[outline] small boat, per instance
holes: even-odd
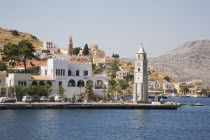
[[[205,106],[203,104],[197,103],[195,104],[191,103],[188,105],[193,106]]]

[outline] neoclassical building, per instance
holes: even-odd
[[[71,97],[75,94],[79,94],[83,92],[85,88],[86,85],[88,84],[92,85],[94,93],[101,94],[102,96],[102,86],[106,84],[105,83],[106,78],[102,76],[92,76],[92,64],[90,63],[74,63],[70,62],[66,59],[56,59],[52,58],[47,60],[47,64],[44,66],[40,66],[39,73],[41,74],[36,76],[30,74],[22,73],[12,73],[8,75],[8,81],[10,84],[10,86],[21,85],[26,86],[37,85],[39,84],[44,85],[48,84],[52,87],[52,91],[51,93],[52,95],[56,95],[59,85],[62,85],[64,89],[64,95],[67,97]]]

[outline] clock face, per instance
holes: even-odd
[[[140,61],[139,63],[138,61],[137,66],[141,66]]]

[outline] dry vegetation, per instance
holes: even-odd
[[[38,39],[36,39],[38,38],[30,34],[21,32],[18,32],[19,36],[15,36],[12,34],[12,30],[13,31],[15,30],[1,29],[0,27],[0,47],[5,45],[9,43],[13,43],[16,44],[23,39],[28,39],[34,46],[35,47],[37,48],[43,45],[43,42]]]

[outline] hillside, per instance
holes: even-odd
[[[8,43],[14,43],[16,44],[23,39],[27,39],[33,43],[34,47],[36,47],[36,48],[41,46],[43,45],[42,40],[41,42],[38,38],[37,40],[37,37],[28,33],[20,32],[19,31],[17,35],[13,35],[12,31],[13,31],[15,30],[1,29],[0,27],[0,47],[6,45]]]
[[[157,68],[173,77],[174,78],[180,81],[190,81],[193,79],[203,79],[206,85],[210,86],[210,40],[200,40],[198,41],[186,42],[176,49],[164,55],[155,58],[149,59],[149,67],[152,68]]]

